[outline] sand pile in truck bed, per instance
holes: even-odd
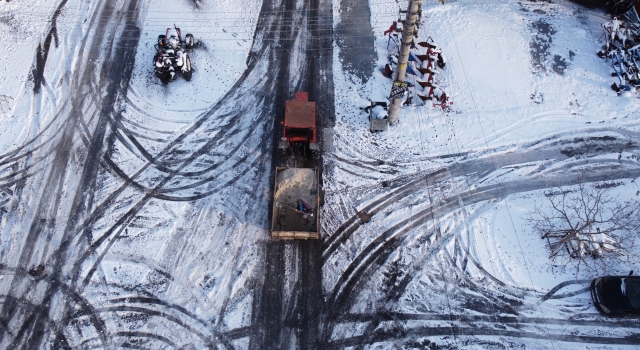
[[[278,172],[276,182],[277,183],[274,195],[274,206],[273,229],[279,231],[316,231],[317,200],[315,176],[315,169],[295,169],[289,168]],[[297,199],[301,199],[308,203],[313,209],[313,217],[309,217],[307,225],[303,225],[303,221],[302,214],[296,212],[297,203]]]

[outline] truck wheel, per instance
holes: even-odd
[[[194,38],[192,34],[187,34],[185,40],[186,48],[188,49],[192,49],[194,45]]]

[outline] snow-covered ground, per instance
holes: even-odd
[[[0,263],[3,271],[0,280],[3,325],[0,348],[43,346],[57,349],[62,346],[120,348],[132,343],[145,348],[189,346],[202,348],[224,343],[246,348],[248,334],[242,329],[251,325],[252,284],[259,248],[255,241],[264,240],[267,212],[255,209],[267,207],[270,164],[263,158],[270,153],[270,122],[256,122],[262,103],[252,91],[265,80],[265,64],[246,65],[250,49],[261,49],[252,39],[262,2],[137,1],[91,2],[70,0],[59,2],[39,1],[2,3],[2,36],[13,55],[3,55],[1,64],[11,73],[3,74],[0,89],[10,103],[3,106],[1,137],[2,182]],[[179,78],[170,84],[161,84],[150,69],[157,36],[175,24],[199,42],[192,55],[195,71],[190,83]],[[33,54],[52,32],[47,56]],[[26,313],[22,303],[48,309],[42,314]],[[29,331],[21,325],[34,325]],[[37,73],[39,59],[43,68]]]
[[[638,343],[638,318],[608,319],[597,314],[586,288],[596,272],[553,266],[548,259],[544,241],[533,234],[525,219],[535,204],[545,203],[547,191],[557,186],[573,187],[580,172],[589,183],[607,182],[621,199],[638,200],[640,168],[638,161],[640,94],[615,95],[608,64],[598,58],[600,25],[607,15],[564,1],[424,1],[420,40],[432,37],[447,56],[447,65],[435,79],[454,103],[447,111],[417,102],[400,110],[400,122],[381,133],[372,134],[358,100],[385,100],[392,82],[380,72],[392,50],[383,34],[407,1],[369,0],[374,47],[357,31],[353,0],[333,0],[333,78],[335,105],[319,100],[319,111],[335,111],[335,126],[330,115],[321,117],[324,129],[322,241],[318,243],[274,242],[267,237],[275,107],[293,92],[332,77],[317,66],[330,20],[310,3],[330,11],[329,1],[275,0],[147,0],[81,1],[16,0],[0,4],[0,33],[6,52],[0,63],[0,348],[264,348],[261,339],[282,348],[300,348],[304,339],[320,342],[322,348],[631,348]],[[157,36],[175,24],[200,42],[191,54],[195,70],[192,80],[160,84],[150,68]],[[303,284],[317,265],[323,274],[315,292]],[[636,261],[617,265],[610,274],[638,270]],[[373,72],[352,65],[377,55]],[[343,48],[361,39],[361,47]]]
[[[636,345],[637,318],[624,323],[603,319],[593,307],[587,287],[593,278],[606,271],[592,271],[552,265],[544,241],[535,235],[525,219],[535,205],[548,203],[545,194],[556,186],[574,190],[578,174],[587,173],[592,184],[616,180],[612,193],[622,200],[638,201],[640,168],[637,153],[640,95],[636,92],[619,97],[611,88],[610,66],[594,54],[602,47],[600,24],[609,18],[600,10],[589,10],[566,1],[468,1],[424,2],[418,41],[432,37],[447,57],[447,65],[435,78],[454,104],[447,110],[422,104],[418,99],[400,111],[399,122],[382,133],[370,133],[367,114],[358,108],[362,99],[385,101],[392,81],[381,74],[388,55],[398,49],[382,34],[408,4],[370,0],[378,64],[365,85],[345,64],[336,45],[334,53],[336,120],[331,154],[325,156],[325,242],[323,280],[328,299],[329,318],[337,323],[328,327],[327,340],[336,346],[363,346],[367,348],[422,348],[430,346],[449,348],[584,348],[587,342],[613,349]],[[605,273],[626,275],[639,261],[630,260]],[[408,75],[410,83],[417,77]]]

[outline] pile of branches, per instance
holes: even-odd
[[[548,201],[547,205],[537,205],[527,219],[534,232],[547,241],[549,257],[554,263],[564,266],[575,264],[577,273],[582,266],[600,273],[606,272],[612,264],[635,257],[634,249],[640,226],[640,203],[636,201],[624,201],[610,195],[612,184],[588,185],[583,182],[581,175],[578,179],[577,189],[572,190],[560,188],[545,194]]]

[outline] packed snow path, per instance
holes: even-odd
[[[354,101],[360,97],[380,101],[388,94],[390,82],[376,70],[363,86],[354,85],[359,75],[334,55],[336,115],[332,152],[325,153],[325,189],[323,259],[323,286],[327,303],[321,338],[327,348],[381,349],[386,348],[583,348],[589,344],[615,349],[639,345],[638,318],[612,319],[601,316],[590,302],[589,282],[602,271],[579,272],[550,264],[541,239],[529,233],[523,218],[535,203],[541,204],[561,186],[571,187],[581,172],[592,185],[612,187],[621,198],[637,200],[639,169],[637,96],[625,101],[609,91],[610,76],[605,63],[597,60],[599,20],[607,17],[599,10],[587,10],[568,2],[464,1],[424,2],[420,39],[431,35],[447,54],[448,64],[438,78],[456,103],[447,111],[420,105],[403,108],[398,125],[381,134],[370,134],[365,116]],[[371,1],[379,70],[386,62],[386,37],[381,36],[405,4]],[[610,273],[625,274],[635,266],[623,263]]]
[[[223,20],[226,13],[240,13],[232,1],[221,6],[186,2],[175,5],[175,12],[194,19],[205,30],[194,34],[202,43],[193,54],[197,70],[190,84],[178,80],[164,87],[149,73],[149,58],[155,38],[175,18],[163,20],[152,2],[99,3],[88,4],[63,1],[54,12],[45,44],[37,48],[33,83],[24,103],[35,105],[35,113],[55,114],[44,131],[27,144],[4,155],[4,169],[12,181],[2,185],[12,207],[3,219],[1,346],[10,348],[71,347],[118,348],[132,346],[151,348],[191,346],[198,348],[243,348],[286,347],[294,337],[299,344],[316,344],[320,297],[320,242],[269,242],[267,231],[274,130],[285,101],[296,91],[309,91],[311,99],[325,102],[319,104],[322,125],[331,125],[333,105],[331,67],[331,4],[327,2],[273,1],[246,4],[246,21],[235,24]],[[232,50],[209,46],[212,33],[234,42],[249,53],[246,66],[239,70]],[[74,68],[68,77],[45,60],[62,50],[73,53],[60,63]],[[55,18],[65,13],[65,28],[75,35],[59,36]],[[212,85],[221,71],[234,80]],[[38,105],[42,95],[63,105]],[[207,26],[211,13],[219,26]],[[82,94],[60,95],[59,91],[78,91]],[[291,323],[292,317],[302,321],[303,327]]]
[[[32,0],[32,10],[18,9],[15,1],[2,6],[2,22],[17,44],[8,46],[19,58],[2,77],[19,83],[0,84],[3,131],[0,155],[0,348],[216,348],[239,349],[286,348],[409,348],[512,347],[584,348],[586,343],[615,348],[640,344],[637,318],[609,319],[599,316],[589,301],[588,278],[545,272],[546,258],[536,257],[539,240],[520,234],[521,246],[511,245],[521,209],[553,186],[572,184],[574,172],[587,169],[586,180],[619,189],[633,198],[639,173],[640,141],[633,110],[627,123],[565,127],[552,135],[532,133],[527,141],[505,146],[499,141],[521,126],[502,116],[518,113],[500,110],[488,94],[489,112],[483,122],[496,121],[492,147],[459,135],[473,136],[478,126],[462,107],[460,115],[429,112],[428,119],[409,107],[400,125],[384,135],[371,135],[357,118],[366,119],[348,104],[359,84],[378,84],[379,72],[365,64],[370,57],[385,58],[381,49],[381,23],[397,16],[397,2],[369,1],[373,9],[389,6],[383,13],[372,10],[371,24],[359,25],[362,2],[317,0],[211,1],[60,1],[54,6],[41,0]],[[325,200],[322,241],[277,241],[268,239],[269,196],[275,162],[273,144],[285,100],[296,91],[307,91],[318,106],[323,131]],[[156,36],[176,21],[175,13],[186,19],[180,27],[202,41],[193,54],[196,70],[191,82],[158,83],[149,64]],[[489,13],[530,15],[541,38],[532,47],[550,46],[552,33],[544,15],[565,16],[565,3],[488,1],[484,3],[463,0],[428,9],[431,15],[464,19]],[[550,126],[575,114],[553,112],[532,114]],[[476,145],[476,149],[455,148],[435,141],[438,132],[452,142]],[[529,271],[549,279],[539,286],[530,278]],[[463,57],[448,55],[450,68],[463,63]],[[541,95],[537,90],[531,102],[545,109]],[[456,106],[469,106],[459,90]],[[581,21],[595,13],[575,11]],[[433,34],[450,34],[451,27]]]
[[[587,287],[591,280],[570,281],[559,286],[565,287],[573,284],[583,286],[575,293],[561,293],[542,296],[530,291],[512,287],[513,281],[505,281],[495,278],[495,270],[479,261],[478,252],[473,250],[474,239],[466,228],[470,218],[477,217],[492,209],[491,203],[514,194],[574,184],[572,172],[586,162],[576,155],[588,154],[594,157],[614,151],[638,152],[638,133],[626,133],[618,139],[596,140],[591,144],[573,140],[550,142],[554,147],[525,147],[517,152],[466,160],[464,155],[450,165],[432,172],[401,177],[380,186],[327,195],[326,201],[342,201],[341,196],[358,198],[358,213],[354,213],[338,227],[331,229],[334,233],[324,241],[323,262],[324,266],[338,266],[342,273],[337,280],[329,280],[331,275],[325,275],[325,285],[333,287],[327,302],[327,328],[324,334],[326,343],[335,348],[424,338],[454,335],[454,339],[442,343],[462,341],[455,336],[507,336],[516,338],[585,343],[638,344],[637,319],[623,321],[607,320],[594,313],[584,313],[581,300],[569,301],[577,295],[588,296]],[[637,163],[605,158],[598,161],[592,160],[592,171],[586,175],[586,181],[616,181],[640,176],[640,167]],[[562,316],[546,311],[543,315],[534,305],[547,302],[550,298],[562,303]],[[375,303],[372,313],[358,310],[358,300],[364,296],[368,304]],[[497,182],[496,180],[519,168],[527,169],[526,173]],[[354,323],[365,329],[360,335],[343,338],[342,334],[352,332]],[[410,215],[392,219],[391,214],[395,210],[410,211]],[[602,327],[610,328],[605,335],[594,336],[593,331]],[[479,273],[484,276],[481,283],[469,277]],[[372,221],[364,223],[361,219],[363,212]],[[565,329],[572,326],[577,333],[568,334]],[[450,296],[451,300],[443,300],[439,293]],[[375,284],[385,286],[376,292]],[[407,308],[413,311],[405,313],[398,311]],[[399,251],[412,259],[402,258]],[[367,245],[360,244],[366,236]],[[488,344],[498,344],[492,339]],[[353,256],[344,260],[343,255]],[[341,207],[336,203],[333,210]],[[372,224],[375,230],[368,229]]]
[[[199,348],[231,343],[251,335],[244,325],[251,325],[251,316],[247,314],[255,283],[260,284],[264,276],[254,269],[262,263],[254,240],[264,240],[266,223],[274,118],[280,70],[275,55],[277,42],[255,39],[245,70],[231,84],[229,91],[211,106],[203,108],[195,101],[162,108],[163,100],[184,99],[180,90],[189,88],[177,81],[156,96],[150,94],[160,83],[151,75],[150,91],[143,91],[148,55],[156,35],[168,25],[153,18],[153,3],[136,1],[80,3],[63,1],[58,7],[69,17],[77,17],[76,34],[84,34],[84,40],[64,37],[59,49],[71,53],[62,66],[74,66],[69,78],[54,70],[36,71],[33,99],[53,94],[55,119],[31,143],[4,155],[4,167],[18,180],[8,184],[14,207],[4,222],[3,237],[2,324],[0,345],[10,348],[71,347],[117,348],[134,344],[147,348],[176,347],[189,344]],[[200,93],[212,94],[207,88],[209,62],[200,60]],[[38,50],[36,67],[52,67],[41,60],[58,52],[50,44]],[[199,7],[187,2],[177,9],[198,16]],[[274,18],[260,25],[263,31],[275,30]],[[58,89],[83,93],[56,96]],[[56,33],[54,17],[51,32]],[[247,34],[252,38],[252,23]],[[63,88],[51,83],[61,81]],[[150,24],[141,30],[140,23]]]

